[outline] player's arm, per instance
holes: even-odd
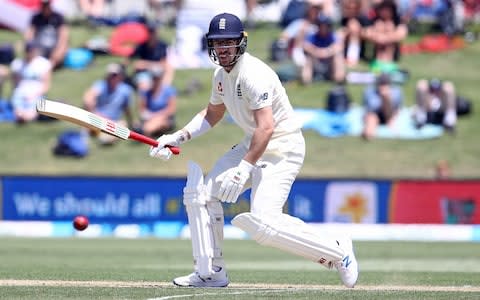
[[[267,106],[257,110],[253,111],[253,113],[256,125],[257,126],[254,132],[251,142],[249,150],[243,159],[254,165],[263,154],[269,142],[274,130],[274,126],[273,115],[271,106]]]
[[[158,143],[158,147],[152,147],[150,151],[150,156],[160,158],[165,160],[169,159],[171,155],[171,151],[164,147],[167,145],[172,146],[177,146],[203,134],[210,130],[214,126],[223,118],[226,109],[224,104],[215,104],[209,103],[207,107],[194,116],[190,122],[186,126],[172,134],[163,135],[157,139]]]
[[[217,104],[219,105],[209,103],[207,107],[204,111],[200,112],[200,114],[204,113],[204,117],[206,121],[210,124],[211,127],[215,126],[223,117],[226,110],[226,108],[224,104]]]

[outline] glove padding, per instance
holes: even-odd
[[[229,170],[222,182],[221,186],[218,193],[218,197],[222,202],[231,203],[236,202],[242,191],[246,182],[249,178],[252,170],[254,166],[248,162],[243,159],[238,166]]]
[[[169,160],[173,153],[167,146],[178,146],[182,143],[186,141],[185,132],[180,130],[172,134],[163,135],[157,139],[158,144],[157,147],[150,147],[149,153],[151,157],[159,158],[163,160]]]

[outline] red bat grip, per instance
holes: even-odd
[[[129,138],[130,138],[137,141],[156,147],[158,146],[158,142],[156,140],[146,136],[133,131],[130,131]],[[167,147],[171,150],[174,155],[178,155],[180,152],[180,147],[170,146],[167,145]]]

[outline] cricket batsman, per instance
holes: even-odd
[[[292,185],[303,164],[305,153],[305,144],[300,122],[294,117],[294,113],[285,90],[275,72],[262,61],[246,52],[247,44],[247,34],[240,19],[233,14],[223,13],[212,18],[206,35],[209,55],[213,62],[220,66],[214,71],[210,99],[207,107],[200,112],[181,130],[158,138],[159,146],[150,148],[150,156],[166,160],[170,159],[172,152],[166,145],[177,146],[205,133],[218,123],[227,111],[245,134],[244,139],[221,157],[205,177],[199,165],[193,162],[189,163],[183,202],[186,207],[191,234],[194,262],[194,273],[173,279],[175,285],[189,287],[226,287],[229,283],[225,262],[222,254],[224,215],[221,202],[234,203],[247,188],[251,188],[250,211],[233,217],[232,224],[248,233],[259,244],[274,247],[305,258],[329,268],[336,268],[344,285],[351,288],[356,284],[358,276],[358,266],[354,253],[351,238],[344,236],[331,236],[325,232],[318,232],[299,219],[283,213],[282,209],[288,197]]]

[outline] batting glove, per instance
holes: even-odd
[[[166,145],[175,147],[186,141],[186,132],[180,130],[172,134],[163,135],[157,139],[158,144],[157,147],[150,147],[150,151],[149,153],[151,157],[159,158],[163,160],[169,160],[173,153]]]
[[[155,147],[151,147],[150,152],[150,156],[153,157],[158,158],[162,160],[166,161],[170,159],[173,153],[172,152],[169,147],[161,148]]]
[[[218,193],[218,197],[222,202],[231,203],[235,203],[240,195],[242,191],[247,180],[249,179],[251,172],[255,166],[244,160],[242,160],[238,166],[229,170],[224,179],[222,183]]]

